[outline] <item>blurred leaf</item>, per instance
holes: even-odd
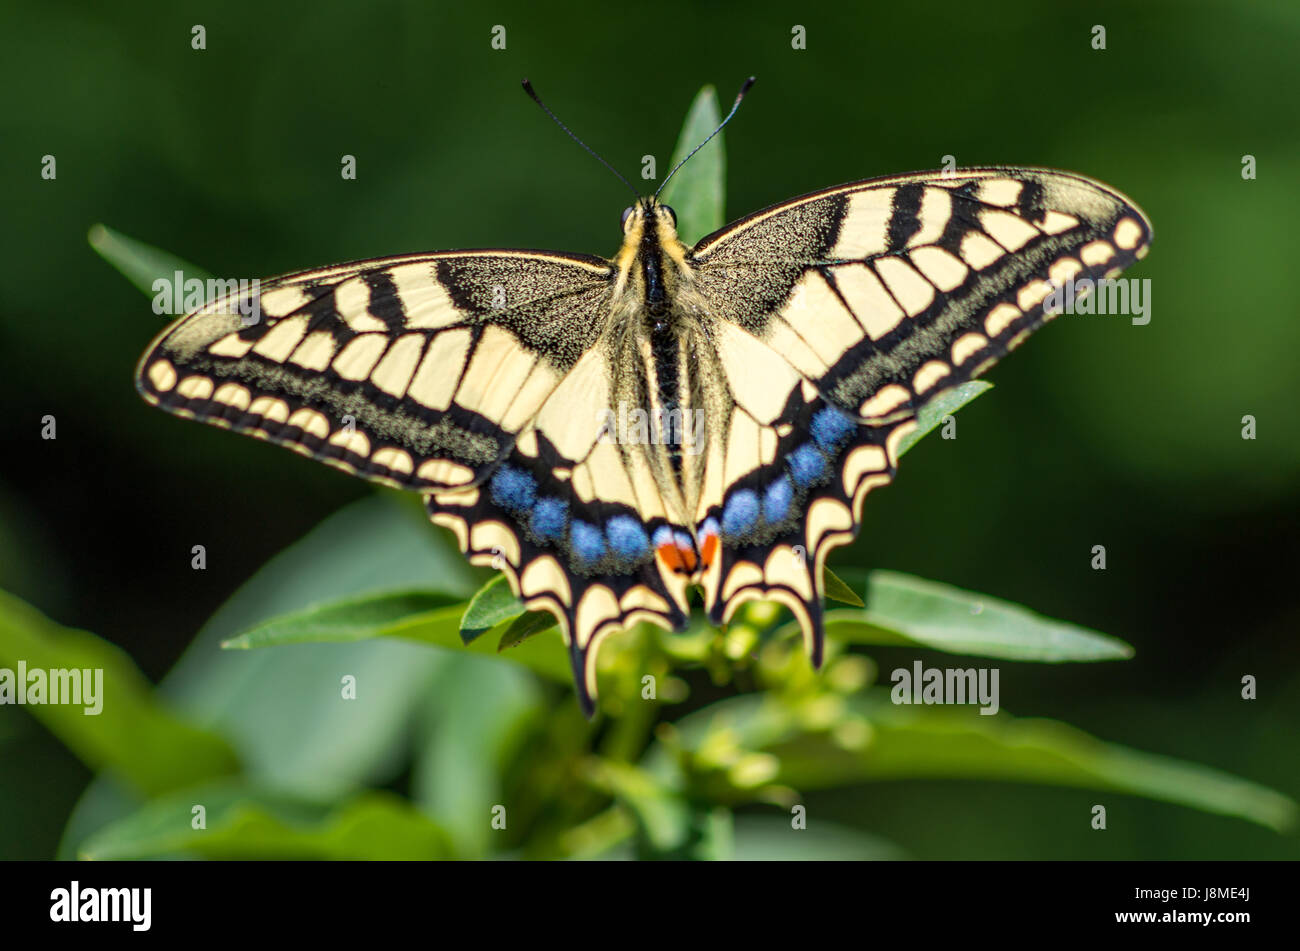
[[[189,263],[170,253],[117,232],[102,224],[94,224],[88,232],[88,241],[94,250],[148,296],[155,297],[154,280],[165,279],[170,283],[174,281],[175,272],[181,271],[186,279],[195,278],[206,282],[211,276],[208,272]]]
[[[537,634],[559,625],[554,617],[549,611],[528,611],[514,619],[510,626],[502,635],[498,644],[498,652],[517,646],[525,640]]]
[[[202,780],[235,772],[238,768],[235,753],[221,737],[182,721],[156,700],[151,686],[123,651],[91,633],[61,627],[21,600],[0,590],[0,667],[16,671],[21,661],[29,671],[59,669],[102,672],[98,714],[90,715],[84,705],[41,703],[25,707],[91,768],[114,771],[144,794],[155,795]]]
[[[256,792],[239,785],[225,784],[193,789],[150,802],[131,816],[112,823],[88,839],[79,850],[79,858],[94,860],[139,859],[189,854],[214,859],[389,859],[423,860],[444,857],[448,852],[446,833],[399,797],[389,793],[366,792],[335,806]],[[193,829],[194,806],[204,806],[206,829]]]
[[[158,689],[197,723],[222,733],[237,749],[246,775],[263,788],[276,788],[312,800],[341,796],[367,784],[387,781],[405,766],[411,718],[425,700],[432,677],[449,659],[449,654],[393,639],[327,644],[300,644],[286,650],[220,650],[221,642],[277,616],[356,594],[421,586],[463,598],[474,591],[473,574],[445,531],[431,529],[417,497],[380,492],[344,507],[257,570],[209,620]],[[115,816],[123,817],[128,802],[100,776],[87,788],[66,828],[59,855],[69,857],[81,840]],[[356,699],[343,699],[339,686],[342,676],[353,676],[358,686]]]
[[[464,643],[468,644],[497,625],[522,615],[525,609],[522,603],[513,593],[505,576],[500,573],[478,589],[470,601],[460,625],[460,634]]]
[[[1046,618],[1016,604],[893,571],[873,571],[869,575],[866,611],[834,610],[826,613],[825,622],[828,635],[849,643],[919,646],[959,654],[1048,663],[1128,659],[1134,654],[1131,646],[1116,638],[1068,623]],[[795,631],[789,624],[782,633]]]
[[[823,574],[824,594],[826,598],[863,608],[866,606],[861,599],[849,585],[831,571],[828,567],[823,567]]]
[[[536,806],[510,797],[504,783],[511,764],[524,741],[540,728],[545,712],[543,706],[544,695],[535,679],[515,665],[473,661],[448,667],[431,686],[423,714],[411,777],[412,798],[430,817],[447,830],[458,858],[476,858],[504,849],[500,843],[518,840],[509,832],[525,826],[527,812]],[[493,809],[498,805],[506,808],[507,830],[495,829]]]
[[[691,819],[689,806],[681,796],[655,777],[634,765],[606,759],[594,758],[588,762],[587,777],[592,784],[622,804],[634,818],[639,836],[647,850],[658,855],[672,854],[686,845],[690,837]]]
[[[917,416],[917,427],[900,441],[898,452],[899,459],[923,438],[941,424],[945,416],[954,414],[960,409],[992,388],[993,384],[980,380],[974,380],[945,391],[922,407]]]
[[[662,201],[672,207],[677,217],[677,230],[682,242],[691,245],[724,225],[725,161],[723,134],[719,133],[673,176],[664,189]],[[721,118],[715,87],[706,84],[697,94],[688,112],[668,169],[660,171],[666,175],[717,128]]]

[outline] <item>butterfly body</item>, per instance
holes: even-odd
[[[1053,315],[1043,304],[1061,282],[1112,278],[1147,251],[1151,226],[1131,202],[1104,185],[1070,173],[1017,168],[898,175],[824,190],[754,213],[688,247],[677,237],[673,211],[649,197],[624,213],[622,244],[614,258],[505,250],[446,252],[372,260],[263,281],[255,300],[213,302],[170,327],[143,357],[136,382],[145,398],[169,411],[269,439],[366,478],[424,494],[431,520],[450,529],[471,561],[502,569],[527,607],[555,613],[570,649],[579,696],[589,712],[595,692],[595,652],[602,638],[641,620],[680,630],[690,618],[689,590],[698,585],[710,620],[723,624],[747,599],[775,599],[792,610],[817,664],[822,653],[821,576],[829,551],[855,538],[866,492],[893,479],[900,444],[928,399],[983,372]]]

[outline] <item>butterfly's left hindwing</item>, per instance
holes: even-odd
[[[758,433],[781,440],[775,459],[728,471],[727,478],[704,496],[700,517],[720,526],[723,556],[703,580],[710,617],[724,621],[745,599],[774,597],[792,606],[817,659],[821,653],[821,571],[830,548],[850,542],[859,530],[861,497],[893,477],[898,440],[911,428],[918,409],[941,392],[980,375],[1049,318],[1052,290],[1070,281],[1085,290],[1099,279],[1112,278],[1147,252],[1151,225],[1127,199],[1101,184],[1069,173],[1008,168],[911,175],[857,183],[795,199],[740,220],[701,241],[688,256],[706,311],[747,335],[747,345],[723,347],[723,367],[737,401],[757,401],[773,388],[790,399],[780,416]],[[783,511],[792,494],[799,520],[778,530],[767,509]],[[735,331],[714,334],[725,342]]]

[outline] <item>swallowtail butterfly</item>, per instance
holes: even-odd
[[[822,659],[822,577],[827,554],[856,537],[864,495],[894,478],[898,446],[927,400],[984,372],[1052,316],[1044,304],[1054,284],[1112,278],[1147,252],[1152,229],[1142,211],[1117,191],[1080,175],[1039,169],[994,167],[877,178],[814,192],[748,215],[688,247],[677,237],[674,211],[652,195],[623,212],[621,245],[614,257],[522,250],[448,251],[368,260],[294,273],[261,282],[255,299],[213,301],[178,320],[155,340],[139,364],[137,385],[145,400],[167,411],[275,442],[366,479],[423,494],[432,521],[451,530],[471,563],[498,566],[527,607],[554,613],[569,649],[579,698],[586,713],[594,709],[596,648],[604,637],[641,620],[679,630],[689,621],[688,589],[698,585],[710,621],[724,624],[747,599],[774,599],[794,612],[815,665]]]

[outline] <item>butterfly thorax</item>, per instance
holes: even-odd
[[[666,507],[683,525],[692,526],[702,482],[706,440],[715,436],[712,408],[718,404],[710,398],[709,371],[715,369],[709,356],[706,307],[696,288],[688,249],[677,236],[674,212],[652,198],[645,198],[624,214],[624,242],[614,260],[616,275],[612,287],[611,322],[608,333],[614,381],[614,412],[640,411],[649,422],[649,441],[639,447],[634,437],[623,449],[624,453],[645,452]]]

